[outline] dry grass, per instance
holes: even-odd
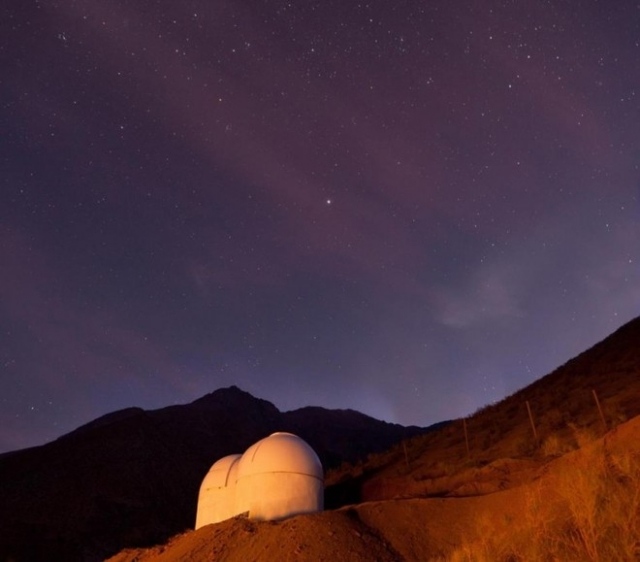
[[[556,457],[561,455],[568,451],[567,447],[565,443],[557,433],[553,433],[546,437],[542,443],[541,448],[542,452],[545,457]]]
[[[446,562],[516,562],[534,560],[538,561],[589,562],[630,562],[640,560],[640,458],[629,453],[608,454],[600,447],[591,449],[585,462],[559,473],[548,486],[532,488],[528,500],[528,508],[519,525],[510,525],[509,522],[486,520],[479,522],[482,540],[460,546],[446,558]]]

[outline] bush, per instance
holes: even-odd
[[[559,456],[568,452],[572,449],[569,444],[562,440],[558,434],[554,433],[547,436],[544,440],[541,447],[542,452],[544,456],[549,457],[547,456],[555,457]]]

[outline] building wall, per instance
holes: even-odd
[[[291,473],[265,473],[247,476],[237,481],[236,488],[236,510],[238,514],[246,513],[250,519],[265,520],[274,520],[298,514],[317,512],[323,510],[324,494],[323,481],[310,476]]]

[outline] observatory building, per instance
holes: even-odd
[[[233,507],[235,503],[235,481],[240,454],[234,454],[222,458],[213,464],[202,482],[199,493],[195,528],[197,529],[207,524],[224,520],[234,516],[235,514]]]
[[[243,455],[229,455],[214,463],[202,482],[199,494],[195,529],[242,514],[256,520],[275,520],[298,514],[315,512],[323,510],[323,469],[317,454],[304,440],[290,433],[279,432],[266,437],[248,448]]]

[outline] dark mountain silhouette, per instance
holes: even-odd
[[[130,408],[105,415],[48,444],[3,455],[0,461],[0,560],[30,561],[49,560],[100,560],[126,546],[141,546],[155,544],[193,525],[200,482],[213,462],[225,455],[242,452],[255,441],[275,431],[292,431],[308,441],[317,451],[326,469],[347,461],[355,462],[372,453],[382,451],[404,438],[422,433],[425,429],[388,424],[352,410],[330,410],[313,407],[282,413],[271,403],[254,397],[236,387],[217,390],[187,405],[174,406],[152,411]]]

